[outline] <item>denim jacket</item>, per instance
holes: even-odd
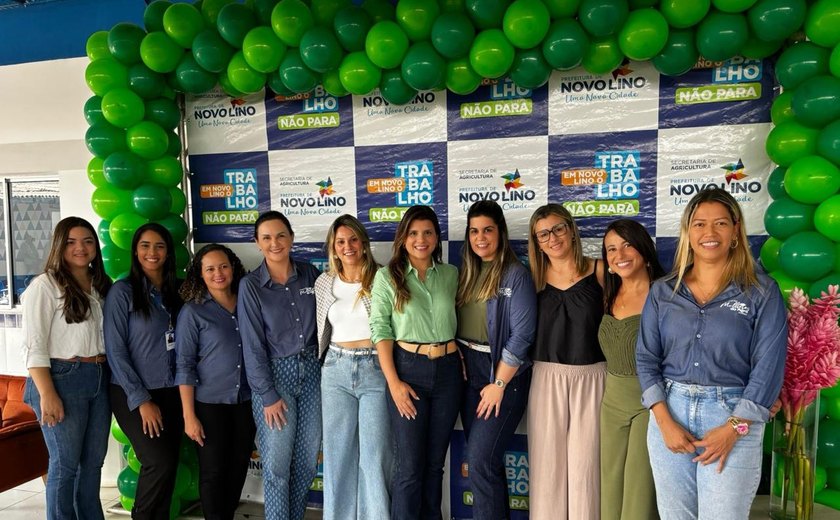
[[[500,360],[511,366],[518,366],[517,376],[532,364],[528,353],[534,343],[536,333],[537,303],[535,286],[529,270],[522,263],[516,262],[508,267],[502,278],[497,296],[487,301],[487,317],[488,337],[491,350],[491,366],[490,381],[495,380],[495,368]]]

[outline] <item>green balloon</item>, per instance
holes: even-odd
[[[173,213],[177,216],[181,215],[187,207],[187,197],[181,189],[182,188],[169,188],[169,196],[172,197],[172,206],[169,207],[169,213]],[[185,231],[184,236],[185,238],[187,236]],[[182,218],[180,222],[185,222]]]
[[[232,98],[239,98],[245,96],[245,93],[242,92],[234,87],[230,81],[227,70],[225,70],[219,74],[218,80],[219,84],[222,88],[226,95]]]
[[[713,11],[697,26],[696,41],[698,50],[703,57],[715,61],[723,61],[738,55],[746,42],[748,37],[748,28],[745,16],[741,14],[732,14]]]
[[[177,43],[164,32],[153,32],[146,35],[141,43],[140,52],[143,63],[152,70],[159,73],[168,73],[174,71],[181,58],[184,50]]]
[[[334,69],[323,74],[322,79],[322,83],[325,91],[329,94],[336,97],[342,97],[348,95],[348,93],[341,82],[339,71],[338,69]]]
[[[435,50],[430,42],[426,41],[413,44],[403,60],[401,69],[403,78],[408,85],[416,90],[429,90],[441,83],[445,82],[446,62]]]
[[[373,23],[371,16],[363,8],[351,5],[344,8],[336,13],[333,23],[333,27],[336,37],[343,48],[349,52],[363,51],[365,47],[365,38]]]
[[[219,73],[225,70],[235,50],[228,45],[215,29],[206,29],[197,35],[193,41],[192,54],[198,64],[204,69],[210,72]]]
[[[695,0],[688,2],[681,0],[663,0],[660,5],[660,11],[671,27],[678,29],[684,29],[695,25],[701,21],[708,13],[710,8],[710,0]]]
[[[168,137],[165,130],[155,123],[148,121],[142,121],[127,129],[126,134],[126,140],[129,150],[144,159],[156,159],[162,156],[166,152],[168,145]]]
[[[382,21],[395,19],[395,6],[387,0],[364,0],[362,7],[371,17],[372,21],[374,24]]]
[[[382,79],[379,87],[382,98],[389,103],[397,105],[402,105],[408,103],[417,95],[417,91],[408,84],[403,78],[400,69],[390,69],[382,72]]]
[[[820,203],[814,214],[814,223],[817,230],[823,235],[836,242],[840,242],[840,195],[833,195]]]
[[[776,64],[776,77],[784,89],[795,89],[809,79],[828,73],[830,50],[818,46],[810,42],[801,41],[786,49],[779,57]]]
[[[166,131],[168,144],[164,155],[172,157],[179,157],[181,150],[181,143],[180,139],[176,133],[172,131]]]
[[[788,195],[784,187],[784,176],[787,168],[779,166],[775,168],[768,178],[767,185],[767,191],[774,200],[789,196]]]
[[[173,4],[166,0],[155,0],[147,5],[143,16],[144,26],[148,32],[164,31],[163,20],[164,12]]]
[[[110,185],[106,185],[95,189],[91,197],[91,206],[94,212],[101,218],[109,221],[118,215],[131,209],[131,191],[120,189]]]
[[[712,0],[712,3],[715,8],[722,12],[729,13],[740,13],[752,7],[756,2],[756,0]]]
[[[176,263],[176,267],[181,270],[185,269],[189,263],[190,257],[190,253],[188,249],[181,243],[176,243],[175,250]]]
[[[464,0],[438,0],[438,4],[442,13],[463,13],[465,10]]]
[[[764,224],[767,231],[772,237],[782,241],[799,232],[813,230],[813,218],[815,211],[814,205],[803,204],[786,197],[775,200],[770,204],[765,213],[764,218]]]
[[[446,86],[451,92],[461,95],[466,95],[471,93],[479,87],[482,81],[482,77],[473,70],[467,57],[453,60],[447,64]]]
[[[120,189],[133,189],[143,182],[146,176],[146,163],[138,156],[130,152],[118,151],[108,156],[104,161],[103,168],[104,175],[108,182]],[[101,215],[104,218],[108,218]]]
[[[109,229],[110,235],[115,245],[126,250],[130,250],[133,237],[138,228],[150,221],[146,218],[133,212],[126,212],[115,216],[111,222]]]
[[[300,56],[306,66],[317,72],[325,72],[329,70],[337,68],[343,57],[343,51],[338,41],[330,29],[320,26],[316,26],[307,31],[302,37],[300,47]]]
[[[829,69],[832,75],[836,77],[840,77],[840,45],[837,45],[831,52],[829,60]]]
[[[180,163],[176,158],[170,156],[166,156],[148,162],[147,168],[148,174],[148,181],[169,188],[177,186],[181,182],[183,175],[183,170]]]
[[[625,56],[632,60],[643,61],[651,59],[662,51],[668,39],[669,31],[668,24],[665,19],[657,10],[650,8],[645,8],[631,12],[619,33],[618,38],[619,46]]]
[[[113,243],[110,238],[109,230],[110,222],[106,220],[101,220],[97,228],[97,233],[100,239],[102,245],[103,251],[105,247],[113,246]]]
[[[232,58],[227,69],[227,76],[234,88],[246,94],[254,93],[263,88],[266,82],[266,75],[251,68],[246,61],[242,51],[237,51]],[[292,53],[287,53],[287,59]]]
[[[825,47],[832,48],[840,42],[840,0],[818,0],[809,7],[804,26],[806,36],[815,44]]]
[[[436,19],[432,27],[431,36],[431,43],[440,54],[446,58],[453,59],[463,57],[468,55],[472,43],[475,36],[475,29],[469,18],[464,13],[444,13]]]
[[[111,56],[108,44],[109,31],[96,31],[86,40],[86,54],[92,62],[101,58],[109,58]]]
[[[164,13],[163,18],[163,28],[166,34],[176,43],[183,48],[190,48],[194,39],[200,32],[206,28],[204,20],[199,10],[193,5],[185,3],[175,3],[168,7]]]
[[[812,155],[800,158],[793,162],[786,171],[784,180],[786,192],[796,201],[807,204],[818,204],[836,193],[840,185],[840,169],[829,161],[819,156]]]
[[[104,121],[91,126],[86,130],[85,142],[88,149],[92,154],[103,159],[115,152],[124,150],[126,149],[125,136],[125,131]]]
[[[584,55],[582,62],[584,68],[588,73],[599,75],[608,73],[614,70],[620,65],[624,58],[619,45],[615,38],[608,37],[593,40]]]
[[[110,123],[115,126],[122,128],[126,128],[135,124],[143,119],[145,110],[143,100],[136,94],[128,88],[116,88],[103,95],[101,105],[103,117]]]
[[[305,93],[310,91],[316,87],[319,82],[319,78],[317,74],[306,66],[300,54],[293,49],[287,53],[279,69],[280,76],[284,85],[294,93]]]
[[[503,20],[503,31],[508,40],[516,47],[522,49],[530,49],[539,45],[548,33],[550,23],[549,12],[547,8],[541,0],[515,0],[506,10]]]
[[[283,0],[274,7],[271,16],[271,24],[272,28],[279,39],[288,46],[299,47],[302,36],[305,32],[314,26],[314,20],[312,14],[307,6],[300,0]]]
[[[698,60],[699,54],[696,47],[694,31],[688,29],[671,31],[664,47],[660,53],[653,57],[652,62],[654,66],[660,73],[670,76],[679,76],[691,70]]]
[[[134,472],[139,473],[140,471],[141,464],[137,457],[133,447],[130,447],[126,455],[126,460],[129,468],[131,468]]]
[[[600,38],[616,34],[625,22],[629,14],[629,8],[627,0],[582,0],[578,14],[579,21],[582,25],[592,36]]]
[[[397,3],[395,13],[396,21],[411,41],[416,42],[429,39],[434,21],[440,14],[440,8],[437,3],[426,0],[401,0]]]
[[[558,20],[562,18],[573,17],[577,14],[581,0],[543,0],[548,9],[553,20]]]
[[[234,3],[230,3],[221,8],[219,12],[216,25],[220,35],[227,43],[236,48],[241,48],[245,37],[251,29],[257,25],[257,19],[255,13],[249,8],[242,4]]]
[[[243,55],[246,61],[254,70],[267,74],[276,71],[279,67],[286,52],[286,45],[276,36],[271,28],[263,26],[259,26],[252,29],[245,37],[242,46]]]
[[[130,67],[128,71],[129,77],[129,87],[142,98],[147,99],[154,98],[162,95],[166,83],[163,77],[150,69],[144,63],[136,63]]]
[[[127,466],[120,473],[117,480],[117,486],[121,495],[129,498],[134,499],[136,495],[136,491],[138,476],[137,472],[136,472]]]
[[[176,244],[182,243],[186,237],[188,230],[187,226],[180,214],[176,214],[169,212],[171,213],[164,218],[156,221],[168,230],[173,239]]]
[[[470,50],[469,56],[470,64],[475,72],[484,77],[492,79],[504,76],[510,69],[513,63],[515,52],[513,45],[509,42],[502,31],[498,29],[488,29],[479,33],[476,37]]]
[[[793,278],[807,282],[814,282],[831,272],[835,261],[835,251],[833,242],[816,231],[805,231],[796,234],[786,239],[780,248],[779,255],[779,260],[783,270]]]
[[[547,63],[540,49],[533,49],[521,50],[516,53],[510,74],[511,80],[520,87],[531,89],[539,88],[547,82],[550,76],[552,70],[551,66]]]
[[[781,166],[790,166],[796,159],[812,155],[816,152],[819,130],[806,127],[795,121],[787,121],[776,126],[770,131],[765,144],[766,152],[773,162]]]
[[[132,200],[134,211],[138,214],[149,219],[154,220],[165,217],[169,212],[172,202],[169,189],[156,184],[148,183],[138,187],[133,191]]]
[[[766,41],[759,39],[753,34],[751,33],[741,50],[740,54],[746,58],[751,59],[764,59],[777,53],[781,48],[785,42],[784,40]]]
[[[105,179],[103,169],[104,159],[94,156],[89,160],[86,170],[88,178],[95,187],[100,187],[107,184],[107,179]]]
[[[180,516],[181,508],[181,501],[178,495],[173,494],[171,500],[169,514],[170,520],[175,520]]]
[[[791,105],[793,97],[793,91],[789,90],[786,90],[773,100],[771,107],[771,120],[776,126],[786,122],[794,120],[794,114]]]
[[[148,100],[145,105],[145,119],[159,125],[166,130],[171,130],[177,127],[180,121],[180,110],[177,105],[173,100],[166,98],[159,98]]]
[[[589,37],[577,20],[570,18],[565,18],[556,21],[552,24],[542,46],[542,51],[547,63],[557,70],[566,70],[574,68],[581,64],[589,45]]]
[[[203,0],[200,10],[207,26],[212,27],[216,26],[221,9],[235,0]]]
[[[315,24],[327,27],[332,27],[338,12],[350,6],[350,0],[311,0],[311,10]]]
[[[271,14],[274,8],[279,2],[279,0],[254,0],[253,4],[253,8],[257,17],[259,24],[265,26],[271,26]]]
[[[817,140],[817,152],[822,156],[829,160],[836,165],[840,166],[840,121],[836,121],[826,126],[820,133]]]
[[[389,69],[399,67],[408,50],[409,41],[407,36],[395,22],[386,20],[377,23],[372,26],[366,37],[365,46],[365,53],[373,64],[382,69]]]
[[[184,53],[183,57],[176,69],[175,74],[177,83],[181,90],[187,93],[196,95],[205,93],[212,89],[217,83],[217,75],[201,67],[197,62],[191,53]]]
[[[379,85],[382,75],[381,70],[367,54],[363,52],[354,52],[346,55],[343,60],[339,68],[339,76],[342,84],[349,93],[357,95],[366,95]]]
[[[101,110],[101,97],[97,96],[91,96],[85,103],[83,109],[84,115],[86,120],[89,125],[94,125],[106,121]]]
[[[822,293],[827,293],[830,285],[840,285],[840,272],[835,271],[824,277],[818,280],[814,281],[809,289],[808,294],[810,298],[815,299],[821,297]],[[829,411],[829,416],[836,420],[840,420],[840,399],[834,398]],[[820,403],[830,400],[826,398]]]
[[[795,288],[799,288],[806,292],[807,292],[810,286],[807,282],[795,280],[782,270],[778,270],[770,273],[769,274],[777,283],[785,301],[788,301],[791,293]]]
[[[781,266],[779,258],[779,251],[783,242],[773,237],[768,237],[762,246],[760,252],[760,261],[766,272],[771,272],[779,270]]]
[[[807,126],[821,128],[840,117],[840,78],[828,75],[813,77],[798,87],[794,92],[791,104],[796,120]]]
[[[501,27],[506,10],[510,3],[510,0],[465,0],[465,8],[468,15],[471,18],[477,29],[482,30],[497,28]]]
[[[87,66],[85,72],[85,79],[88,86],[93,93],[99,96],[103,96],[108,92],[116,88],[123,88],[128,86],[128,71],[126,67],[112,58],[104,57],[91,62]]]
[[[747,15],[752,34],[759,39],[767,41],[774,41],[785,40],[798,30],[804,22],[807,11],[807,5],[805,0],[759,0],[749,11]]]
[[[143,29],[136,25],[130,23],[122,22],[114,25],[108,33],[108,47],[111,55],[120,62],[127,65],[131,65],[140,61],[140,44],[146,33]]]

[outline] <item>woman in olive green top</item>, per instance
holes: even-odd
[[[649,411],[641,404],[641,387],[636,373],[635,349],[641,311],[653,280],[663,275],[651,237],[640,223],[622,218],[613,222],[607,227],[602,246],[602,257],[608,268],[604,286],[605,313],[599,328],[598,338],[607,362],[606,386],[601,407],[601,520],[650,520],[658,517],[653,479],[648,456],[646,440]]]
[[[463,385],[461,360],[454,339],[456,331],[455,300],[459,275],[455,267],[441,262],[440,228],[436,214],[427,206],[413,206],[404,215],[397,229],[390,264],[378,271],[373,282],[370,316],[371,340],[376,346],[381,367],[391,395],[388,401],[389,414],[396,445],[396,469],[392,484],[391,518],[402,520],[442,518],[441,509],[443,468],[450,437],[459,411]]]

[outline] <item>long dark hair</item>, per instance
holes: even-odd
[[[180,288],[179,292],[184,302],[188,302],[201,303],[207,291],[207,287],[202,276],[202,260],[205,255],[211,252],[218,251],[225,254],[232,268],[233,273],[233,277],[231,285],[231,290],[234,295],[238,295],[238,288],[240,280],[245,276],[246,272],[240,260],[234,252],[227,247],[220,244],[213,243],[203,246],[196,254],[191,261],[186,271],[186,277]]]
[[[423,205],[416,205],[408,209],[403,216],[397,228],[393,246],[393,252],[388,268],[391,275],[396,294],[394,307],[397,312],[402,312],[405,304],[409,302],[411,295],[407,285],[405,276],[408,254],[405,248],[405,243],[410,226],[414,221],[423,220],[432,222],[437,237],[436,246],[432,253],[432,259],[437,263],[442,263],[442,248],[440,236],[441,234],[439,222],[436,214],[431,207]]]
[[[653,241],[646,229],[638,222],[628,219],[619,219],[610,223],[604,232],[604,239],[611,230],[629,243],[640,255],[645,263],[648,276],[651,283],[666,274],[658,259]],[[604,272],[604,312],[611,314],[612,308],[622,283],[621,277],[617,274],[608,272],[607,255],[606,248],[602,239],[602,255]]]
[[[494,297],[498,291],[505,272],[509,266],[518,261],[515,253],[510,245],[508,229],[502,208],[495,201],[483,200],[474,203],[468,211],[464,242],[462,249],[462,265],[459,275],[459,284],[457,296],[457,305],[460,306],[470,301],[486,301]],[[472,249],[470,242],[470,220],[481,216],[489,218],[494,222],[498,231],[498,244],[496,254],[489,267],[489,272],[481,286],[477,284],[480,277],[482,260]]]
[[[174,242],[168,230],[163,226],[157,223],[148,223],[139,227],[133,237],[131,247],[131,266],[128,279],[132,289],[132,297],[134,310],[146,318],[150,317],[152,303],[150,299],[147,284],[147,278],[140,264],[137,254],[137,249],[141,236],[147,231],[155,232],[163,239],[167,249],[163,270],[163,280],[161,290],[163,303],[170,315],[173,327],[183,302],[178,294],[178,281],[176,277],[176,263]]]
[[[95,229],[87,220],[79,217],[71,216],[63,219],[57,224],[53,234],[51,248],[45,264],[44,272],[53,278],[63,292],[63,314],[67,324],[84,322],[90,316],[90,301],[86,293],[75,279],[65,261],[64,256],[70,232],[73,228],[80,227],[89,231],[94,241],[96,253],[88,268],[92,285],[102,298],[106,296],[111,286],[111,281],[105,271],[100,246]]]

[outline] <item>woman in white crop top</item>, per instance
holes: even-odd
[[[390,506],[389,485],[393,452],[387,406],[388,392],[375,349],[370,340],[369,317],[371,287],[378,266],[372,256],[369,238],[362,224],[354,216],[342,215],[335,220],[328,230],[325,247],[329,260],[329,271],[319,276],[315,284],[319,356],[323,363],[321,383],[322,397],[324,477],[324,519],[388,519]]]

